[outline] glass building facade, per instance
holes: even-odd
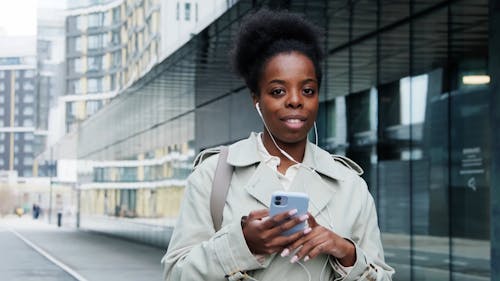
[[[500,118],[497,108],[500,103],[498,86],[500,37],[498,33],[500,7],[494,1],[480,0],[440,1],[410,0],[404,1],[370,0],[348,1],[239,1],[219,18],[80,126],[78,134],[78,157],[87,164],[79,168],[80,227],[126,236],[165,247],[183,194],[184,182],[196,153],[209,147],[230,143],[248,136],[250,131],[261,131],[262,127],[243,82],[230,71],[227,54],[242,17],[253,9],[265,6],[274,9],[285,9],[303,13],[326,31],[324,45],[326,54],[318,120],[319,145],[332,153],[347,155],[365,169],[364,177],[375,200],[387,261],[397,270],[393,280],[499,280],[500,228],[499,177],[500,151],[498,126]]]

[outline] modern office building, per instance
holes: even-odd
[[[300,12],[324,28],[326,57],[318,120],[319,145],[332,153],[343,154],[358,162],[366,171],[363,175],[375,200],[387,260],[397,271],[394,280],[500,280],[500,176],[500,134],[499,91],[500,8],[497,1],[479,0],[435,1],[328,1],[242,0],[233,5],[217,19],[191,38],[79,127],[77,155],[91,164],[81,168],[79,182],[81,227],[131,237],[151,243],[165,246],[182,197],[184,184],[195,154],[206,148],[229,143],[247,137],[250,131],[261,131],[262,127],[243,82],[231,72],[227,59],[232,38],[243,16],[263,6]]]
[[[35,37],[0,37],[0,170],[17,171],[18,176],[23,177],[31,177],[33,174],[33,169],[36,129],[36,51],[36,41]]]
[[[61,136],[63,132],[63,128],[57,128],[57,120],[65,117],[59,116],[55,117],[54,113],[57,109],[59,98],[65,94],[65,21],[65,7],[64,2],[58,1],[46,1],[38,1],[37,14],[37,81],[36,128],[39,133],[36,139],[35,155],[39,155],[49,147],[51,141]],[[38,163],[37,158],[35,158],[35,163],[34,176],[48,177],[51,167],[49,162]]]

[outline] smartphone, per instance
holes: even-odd
[[[301,216],[307,214],[309,198],[307,194],[298,192],[291,192],[279,191],[273,193],[271,198],[270,211],[270,215],[271,217],[280,213],[294,209],[297,209],[297,213],[293,217]],[[306,226],[306,222],[305,221],[282,233],[283,235],[288,236],[300,231],[304,230]]]

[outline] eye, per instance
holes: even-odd
[[[271,94],[276,96],[278,95],[282,95],[286,92],[283,89],[279,88],[275,89],[274,88],[271,92]]]
[[[314,95],[316,91],[314,90],[316,89],[310,88],[305,88],[303,91],[304,95],[308,95],[309,96]]]

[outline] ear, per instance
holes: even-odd
[[[260,99],[260,97],[254,93],[250,94],[252,95],[252,98],[254,106],[255,106],[256,103],[259,103]]]

